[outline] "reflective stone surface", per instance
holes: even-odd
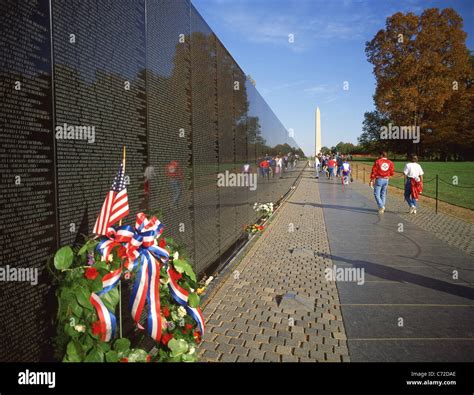
[[[188,0],[1,0],[0,5],[1,31],[0,41],[1,108],[0,151],[1,162],[0,255],[2,266],[39,268],[39,283],[0,282],[0,360],[37,361],[51,358],[51,336],[55,333],[49,322],[56,309],[51,279],[45,268],[47,259],[62,245],[81,243],[84,234],[90,234],[104,198],[111,185],[121,159],[123,145],[127,148],[126,179],[131,214],[123,223],[133,223],[135,214],[141,211],[156,213],[165,225],[165,235],[183,244],[196,271],[201,273],[215,263],[244,235],[242,228],[258,219],[252,204],[278,200],[288,189],[295,177],[289,173],[264,179],[257,166],[267,155],[272,156],[296,144],[227,50]],[[241,176],[246,170],[257,182],[255,189],[245,185],[217,184],[223,175]],[[14,334],[20,325],[22,336]]]

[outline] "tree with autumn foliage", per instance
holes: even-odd
[[[380,30],[371,41],[366,43],[366,54],[369,62],[374,65],[373,71],[377,82],[374,98],[375,106],[380,117],[389,120],[393,125],[404,126],[420,126],[421,139],[419,144],[415,144],[410,140],[398,140],[389,146],[396,152],[417,152],[426,156],[446,158],[455,154],[460,158],[472,156],[474,144],[473,123],[473,91],[472,82],[474,75],[472,62],[465,42],[467,34],[463,31],[463,21],[459,14],[451,8],[443,9],[432,8],[426,10],[419,16],[412,13],[397,13],[387,18],[385,29]]]

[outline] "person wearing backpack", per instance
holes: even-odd
[[[378,158],[373,165],[369,183],[370,187],[374,189],[374,195],[378,209],[378,214],[383,214],[385,210],[386,199],[387,195],[389,180],[394,174],[394,167],[393,162],[387,159],[387,154],[385,151],[381,151]]]
[[[344,159],[342,164],[341,165],[341,172],[342,182],[344,185],[348,185],[350,181],[351,177],[351,167],[347,159]]]

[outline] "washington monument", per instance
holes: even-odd
[[[315,155],[316,155],[320,152],[322,147],[321,142],[321,131],[320,112],[319,107],[316,108],[315,127]]]

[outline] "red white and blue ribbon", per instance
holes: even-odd
[[[162,334],[159,291],[160,281],[160,260],[165,263],[169,260],[169,252],[157,244],[157,239],[163,231],[163,225],[155,216],[148,220],[144,213],[138,213],[134,229],[129,225],[116,228],[110,227],[107,233],[108,238],[101,241],[97,247],[101,254],[103,260],[107,260],[113,248],[117,246],[124,246],[127,258],[124,265],[127,270],[131,271],[139,269],[132,292],[130,302],[132,317],[141,329],[139,322],[144,306],[148,303],[148,311],[147,326],[148,332],[153,339],[159,341]],[[104,276],[104,288],[101,292],[107,292],[118,284],[122,270],[120,267],[112,274]]]
[[[188,298],[189,294],[186,290],[179,286],[178,281],[178,273],[172,268],[168,265],[167,271],[170,280],[169,284],[169,288],[170,292],[173,297],[180,305],[184,307],[189,315],[195,320],[199,327],[202,336],[204,333],[205,328],[203,315],[199,307],[195,308],[190,307],[188,303]]]
[[[106,293],[116,286],[120,279],[122,270],[120,268],[115,271],[107,274],[102,278],[102,283],[103,289],[96,293],[92,293],[89,300],[96,310],[100,324],[101,331],[100,336],[101,341],[109,342],[115,335],[116,329],[116,318],[113,312],[109,311],[103,303],[100,296]]]
[[[107,342],[114,338],[116,330],[116,319],[114,314],[108,310],[102,301],[100,297],[96,293],[92,293],[90,297],[90,301],[96,310],[99,319],[101,331],[100,334],[100,340]]]
[[[169,258],[169,252],[158,245],[157,240],[163,230],[163,225],[155,216],[148,220],[143,212],[137,215],[135,226],[109,227],[107,234],[107,238],[102,240],[97,247],[101,254],[102,260],[107,260],[114,247],[121,246],[125,247],[126,257],[125,268],[130,271],[136,270],[137,274],[130,300],[131,315],[136,324],[141,328],[139,323],[144,307],[148,304],[147,328],[149,335],[158,342],[161,338],[162,330],[159,289],[160,283],[160,263],[167,265]],[[170,292],[176,302],[185,308],[187,312],[197,323],[202,334],[204,334],[204,319],[199,308],[191,308],[188,303],[188,297],[189,293],[178,284],[177,274],[174,269],[168,266],[167,270],[170,280],[169,286]],[[109,291],[119,283],[123,267],[103,277],[103,289],[97,294],[101,295]],[[102,309],[100,313],[96,306],[100,320],[107,321],[106,313]],[[115,323],[115,317],[104,306],[105,310],[113,317]],[[99,302],[94,301],[100,306]]]

